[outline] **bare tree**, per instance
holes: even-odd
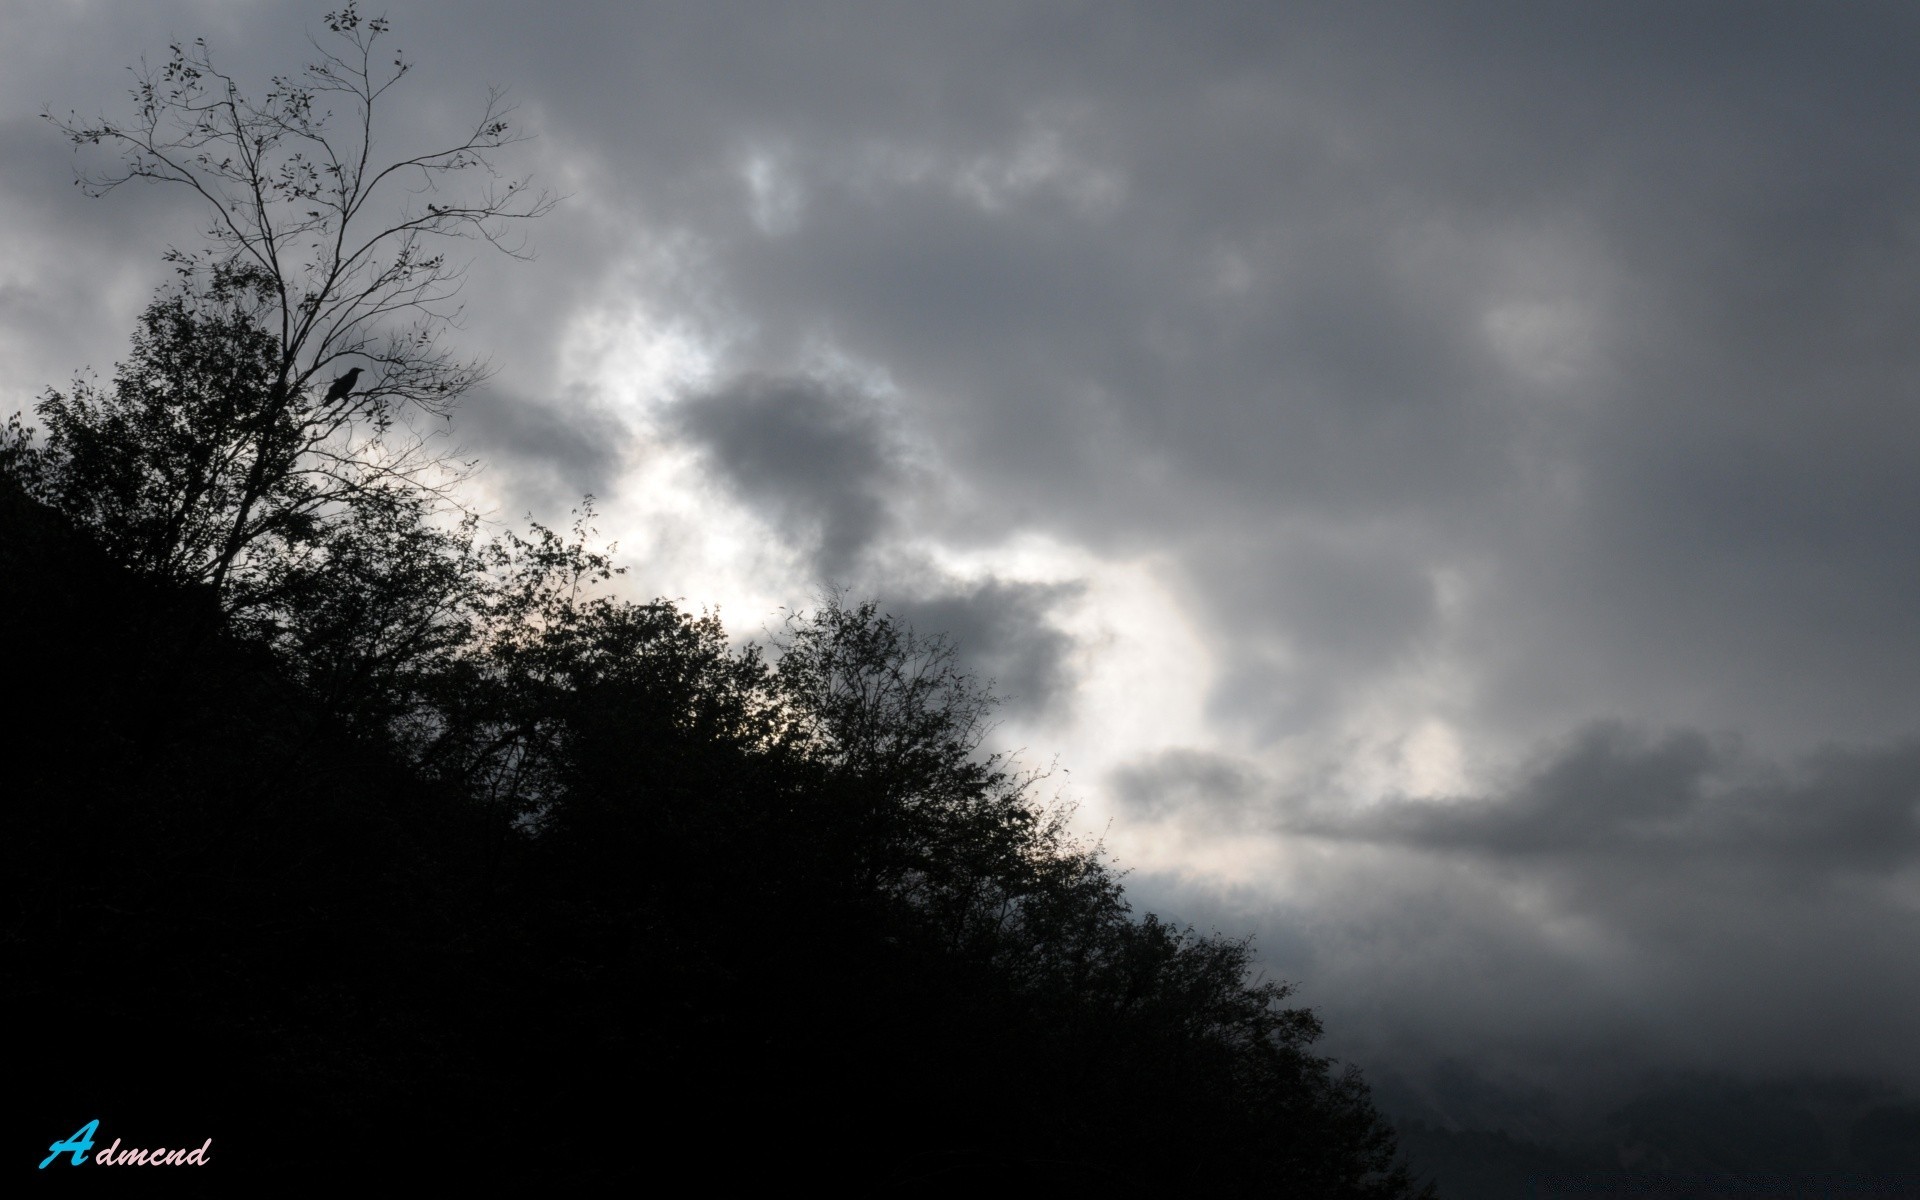
[[[221,431],[236,448],[218,456],[239,471],[228,483],[220,531],[191,572],[224,591],[234,570],[257,542],[374,493],[443,488],[457,464],[433,454],[408,415],[446,416],[463,393],[488,374],[484,361],[458,356],[443,340],[460,315],[456,301],[468,264],[448,256],[461,242],[479,239],[514,257],[527,256],[510,227],[551,211],[556,197],[496,171],[494,154],[523,137],[510,126],[502,92],[493,88],[470,132],[453,144],[386,159],[378,151],[391,91],[412,65],[380,44],[390,28],[385,18],[363,18],[352,3],[324,17],[328,37],[312,40],[317,58],[296,74],[275,77],[257,101],[214,65],[205,40],[173,45],[163,68],[135,68],[134,112],[126,122],[45,116],[78,146],[112,148],[114,165],[76,180],[94,197],[139,179],[190,188],[211,210],[206,248],[166,253],[180,274],[177,296],[205,331],[238,324],[257,330],[271,345],[261,376]],[[275,497],[296,496],[300,512],[285,512]]]

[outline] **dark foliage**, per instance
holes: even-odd
[[[398,673],[342,672],[321,615],[297,638],[237,629],[206,590],[135,573],[18,485],[14,469],[0,498],[0,603],[14,639],[8,662],[5,1003],[34,1034],[15,1067],[29,1128],[93,1118],[185,1139],[216,1135],[226,1178],[393,1166],[550,1184],[642,1178],[671,1164],[699,1167],[704,1146],[725,1143],[728,1179],[830,1180],[844,1187],[1023,1180],[1121,1193],[1194,1188],[1317,1196],[1406,1194],[1363,1086],[1308,1051],[1318,1025],[1275,985],[1249,981],[1247,945],[1130,917],[1115,879],[1018,776],[977,748],[987,704],[939,642],[922,642],[871,607],[832,603],[791,626],[775,662],[730,647],[716,620],[594,595],[606,562],[548,530],[470,555],[493,568],[482,582],[446,573],[464,640],[425,640]],[[288,1165],[294,1147],[354,1146],[339,1159]],[[317,614],[375,601],[327,594]]]

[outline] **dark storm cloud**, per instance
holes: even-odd
[[[789,535],[808,544],[813,568],[821,582],[840,583],[887,528],[890,520],[887,496],[906,474],[874,403],[848,389],[808,377],[753,375],[736,378],[708,392],[684,399],[676,412],[683,433],[707,451],[713,464],[743,496],[764,508]]]
[[[1076,680],[1069,660],[1074,650],[1074,641],[1051,620],[1056,606],[1081,594],[1081,586],[1069,583],[1038,583],[991,578],[980,582],[956,581],[932,574],[917,581],[879,591],[889,610],[921,631],[941,631],[951,640],[964,670],[992,686],[1003,713],[1016,716],[1064,716],[1071,708],[1071,689]]]
[[[1374,573],[1410,596],[1431,561],[1466,563],[1488,590],[1458,630],[1491,680],[1480,697],[1485,725],[1550,737],[1571,721],[1628,710],[1680,721],[1717,711],[1778,736],[1894,733],[1916,722],[1919,668],[1896,631],[1917,583],[1902,572],[1915,497],[1898,466],[1915,357],[1899,339],[1917,272],[1901,221],[1909,179],[1895,9],[1827,22],[1790,9],[1685,9],[1394,12],[1308,8],[1195,22],[1126,9],[1070,17],[1008,7],[963,20],[869,21],[850,8],[748,24],[718,39],[682,9],[633,38],[641,67],[581,71],[567,87],[638,81],[637,125],[573,130],[636,197],[710,239],[712,279],[753,313],[757,351],[773,361],[822,330],[901,381],[909,412],[983,498],[973,529],[1043,527],[1098,547],[1161,543],[1186,556],[1198,593],[1229,592],[1245,566],[1207,547],[1221,530],[1284,562],[1392,527],[1400,538]],[[1328,652],[1299,685],[1266,689],[1279,705],[1352,690],[1433,629],[1425,603],[1367,603],[1344,615],[1343,644],[1375,657]],[[1321,648],[1314,562],[1285,572],[1301,602],[1245,602],[1210,613],[1223,644],[1270,636]],[[758,229],[743,163],[759,152],[790,202],[781,221]],[[1227,691],[1240,720],[1257,720],[1258,688]],[[1819,687],[1754,686],[1785,675],[1819,678]]]
[[[551,514],[589,494],[605,496],[616,486],[630,439],[625,429],[608,411],[604,402],[580,389],[549,402],[486,385],[462,400],[461,426],[476,429],[484,440],[468,439],[463,446],[511,477],[502,488],[536,511]]]
[[[895,506],[911,502],[915,474],[888,416],[877,400],[851,381],[753,373],[683,396],[673,410],[673,428],[698,447],[730,487],[808,551],[809,567],[818,582],[832,586],[857,586],[922,633],[945,635],[965,670],[992,686],[1006,713],[1033,715],[1064,708],[1073,679],[1068,663],[1073,641],[1052,622],[1053,609],[1082,590],[1079,584],[957,578],[909,554],[876,555],[902,527]]]
[[[71,148],[37,117],[17,112],[0,115],[0,212],[9,219],[0,236],[0,349],[4,349],[9,369],[0,387],[0,405],[8,412],[25,407],[43,386],[64,386],[75,371],[88,367],[110,379],[113,362],[125,355],[133,317],[161,277],[159,255],[179,219],[199,217],[189,206],[165,201],[133,214],[117,215],[85,203],[73,183],[75,159]]]
[[[1894,1000],[1920,986],[1910,948],[1920,931],[1911,889],[1920,869],[1920,745],[1828,747],[1787,763],[1762,758],[1733,740],[1679,730],[1657,735],[1608,724],[1581,731],[1491,795],[1389,799],[1356,811],[1279,790],[1249,762],[1197,751],[1166,752],[1121,771],[1113,788],[1132,814],[1172,829],[1275,838],[1299,898],[1284,906],[1192,876],[1144,878],[1134,890],[1143,901],[1225,926],[1252,924],[1275,935],[1261,957],[1326,1015],[1341,1052],[1410,1068],[1423,1080],[1461,1046],[1474,1044],[1477,1068],[1519,1090],[1545,1085],[1591,1121],[1653,1070],[1724,1070],[1752,1079],[1840,1071],[1919,1084],[1920,1036]]]
[[[1311,730],[1330,713],[1342,711],[1348,695],[1419,655],[1439,618],[1433,569],[1420,547],[1360,530],[1335,535],[1324,532],[1277,536],[1245,533],[1199,540],[1184,552],[1192,574],[1193,606],[1207,615],[1207,627],[1234,632],[1208,700],[1207,713],[1222,729],[1244,730],[1262,743]]]
[[[1117,770],[1111,782],[1115,796],[1131,815],[1150,820],[1176,819],[1209,827],[1235,831],[1262,817],[1262,794],[1269,787],[1252,766],[1228,756],[1194,749],[1175,749]]]
[[[1732,867],[1768,872],[1785,888],[1813,880],[1836,884],[1857,877],[1889,877],[1920,866],[1920,743],[1874,748],[1828,748],[1788,766],[1766,765],[1734,746],[1688,731],[1653,738],[1618,725],[1588,728],[1500,796],[1389,801],[1331,823],[1309,818],[1284,820],[1294,831],[1391,843],[1435,852],[1475,855],[1554,871],[1553,860],[1585,863],[1596,869],[1660,871]]]

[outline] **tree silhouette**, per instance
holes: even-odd
[[[586,526],[449,547],[404,503],[326,529],[328,571],[275,559],[290,579],[270,630],[223,613],[166,579],[134,575],[19,493],[9,451],[0,525],[0,618],[35,635],[5,680],[33,722],[5,729],[18,801],[6,815],[7,980],[33,982],[16,1000],[47,1035],[45,1061],[30,1053],[21,1093],[87,1103],[82,1085],[171,1110],[218,1113],[266,1179],[283,1140],[258,1113],[293,1114],[312,1137],[376,1147],[383,1129],[441,1149],[435,1168],[528,1186],[624,1184],[719,1137],[741,1147],[732,1175],[754,1187],[814,1178],[856,1191],[1003,1181],[1117,1196],[1204,1192],[1331,1198],[1418,1195],[1360,1078],[1311,1051],[1320,1024],[1253,971],[1249,944],[1133,915],[1113,871],[1023,774],[981,750],[992,697],[959,671],[945,642],[920,637],[873,605],[829,600],[790,621],[772,647],[734,646],[717,620],[597,589],[616,572]],[[115,1055],[128,1037],[188,1039],[196,1059]],[[583,1094],[597,1099],[599,1154],[575,1155]]]
[[[316,498],[289,461],[300,441],[293,413],[262,411],[276,376],[279,351],[273,339],[244,308],[211,309],[194,297],[177,294],[153,302],[142,315],[129,359],[121,364],[109,391],[77,379],[69,393],[47,392],[37,409],[47,441],[43,487],[57,506],[96,535],[117,558],[141,573],[180,583],[210,582],[228,556],[236,522],[245,526],[244,545],[271,533],[293,537],[316,510]]]
[[[373,446],[315,447],[310,425],[319,407],[310,400],[269,408],[279,357],[275,341],[246,306],[176,289],[149,304],[110,388],[77,379],[68,392],[48,391],[37,408],[44,443],[33,448],[20,430],[12,454],[30,471],[32,488],[136,572],[173,585],[208,590],[237,629],[293,652],[288,662],[344,710],[393,712],[400,679],[463,638],[478,586],[474,520],[448,526],[434,520],[439,491],[419,485]]]
[[[516,257],[525,249],[505,236],[508,225],[544,215],[556,201],[521,178],[499,183],[493,156],[520,138],[509,126],[501,92],[492,91],[467,136],[440,148],[387,162],[374,157],[389,92],[411,70],[407,60],[376,48],[390,28],[384,18],[364,19],[352,4],[324,17],[331,41],[314,43],[318,59],[296,74],[277,76],[257,101],[217,67],[204,40],[174,45],[160,70],[138,72],[129,119],[87,121],[44,114],[78,147],[107,147],[118,160],[77,180],[96,197],[137,179],[188,188],[209,208],[209,247],[167,252],[182,278],[165,318],[193,322],[193,339],[228,339],[247,370],[228,384],[215,435],[244,448],[222,460],[219,449],[186,448],[226,466],[244,458],[245,468],[222,483],[217,538],[191,547],[151,547],[155,561],[184,559],[221,593],[249,548],[331,504],[345,503],[375,481],[433,490],[456,465],[401,422],[407,412],[442,416],[487,372],[483,362],[460,358],[443,344],[464,269],[447,256],[450,243],[479,238]],[[316,382],[351,358],[359,365],[313,399]],[[64,413],[69,431],[99,410],[76,402]],[[295,476],[293,507],[280,502]],[[479,187],[459,187],[474,176],[486,177]]]

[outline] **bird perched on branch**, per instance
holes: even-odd
[[[365,368],[355,367],[335,379],[326,394],[322,404],[328,404],[347,398],[351,393],[358,377]]]

